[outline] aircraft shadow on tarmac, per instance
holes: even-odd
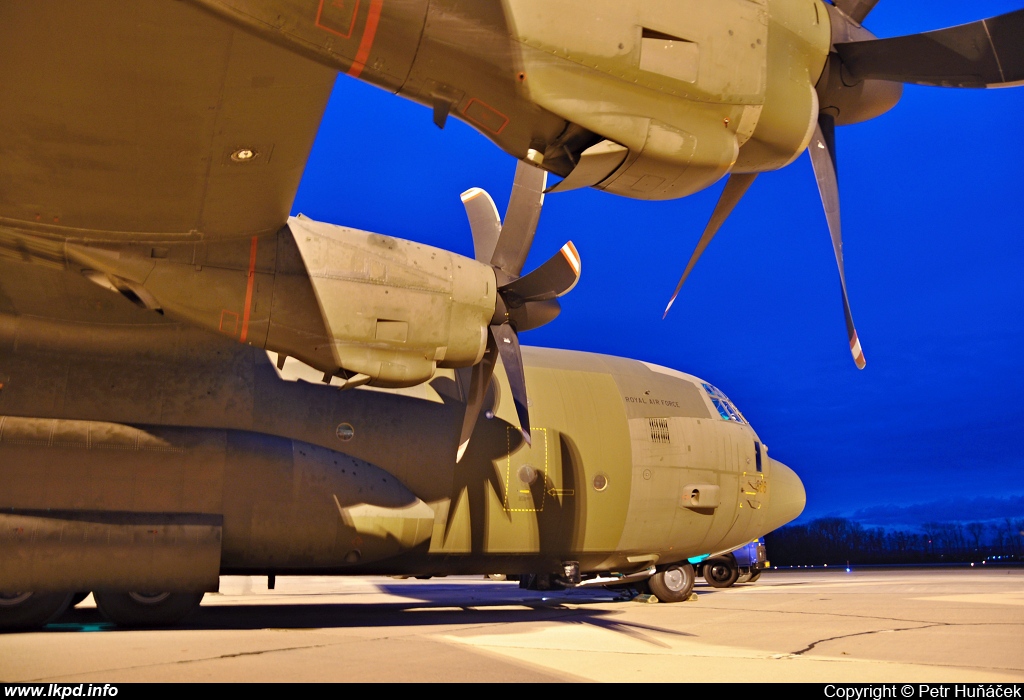
[[[337,602],[327,603],[305,602],[289,603],[280,601],[239,605],[205,605],[171,630],[219,630],[373,628],[403,626],[436,626],[542,622],[590,625],[629,636],[660,647],[669,645],[650,636],[648,632],[683,637],[694,636],[686,632],[617,619],[618,611],[591,606],[619,601],[624,605],[636,605],[610,591],[573,591],[529,592],[506,586],[483,585],[479,586],[432,584],[379,585],[380,592],[401,597],[399,602]],[[128,631],[108,623],[96,608],[75,608],[43,629],[48,632],[111,632]]]

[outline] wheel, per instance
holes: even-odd
[[[727,558],[723,557],[716,557],[705,561],[703,565],[703,572],[706,582],[713,587],[718,588],[728,588],[735,584],[739,576],[739,572],[734,562]]]
[[[104,591],[93,593],[97,606],[102,614],[117,625],[132,627],[166,626],[175,624],[197,609],[204,596],[204,592],[174,593],[165,593],[119,592]]]
[[[677,564],[657,573],[648,580],[648,584],[652,593],[661,601],[666,603],[686,601],[692,592],[695,581],[695,574],[692,565],[688,564]]]
[[[84,592],[78,592],[73,594],[70,604],[70,607],[74,607],[83,602],[90,594],[89,590]]]
[[[485,578],[495,581],[504,581],[508,580],[507,575],[503,574],[488,574]]]
[[[0,593],[0,630],[14,630],[38,628],[54,620],[64,613],[70,605],[73,593],[43,593],[23,592],[21,593]]]
[[[747,582],[752,583],[756,581],[760,578],[762,572],[760,571],[756,571],[751,574]]]

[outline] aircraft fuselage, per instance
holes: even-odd
[[[793,471],[769,457],[755,433],[745,422],[723,419],[702,383],[693,377],[629,360],[565,351],[524,348],[534,425],[532,447],[523,443],[505,378],[500,368],[466,456],[456,464],[455,453],[464,406],[455,372],[440,372],[430,384],[405,390],[340,389],[324,384],[294,359],[279,372],[266,352],[169,322],[125,331],[97,324],[69,324],[5,315],[0,316],[0,363],[5,375],[0,399],[0,507],[5,524],[0,562],[0,590],[191,590],[215,587],[217,573],[343,573],[422,574],[558,572],[561,562],[578,561],[582,572],[628,572],[730,549],[790,521],[803,509],[804,491]]]

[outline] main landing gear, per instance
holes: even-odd
[[[179,622],[198,608],[204,596],[203,592],[172,593],[166,592],[122,592],[98,591],[93,593],[99,610],[108,619],[118,625],[128,627],[151,627],[168,626]]]
[[[40,627],[60,617],[71,605],[73,593],[16,592],[14,593],[0,593],[0,631],[26,630]]]
[[[166,592],[126,592],[96,591],[94,595],[98,609],[109,621],[123,627],[160,627],[176,624],[198,608],[204,596],[203,592],[170,593]],[[85,599],[89,592],[65,593],[20,592],[16,593],[0,593],[0,631],[11,631],[36,629],[56,620],[71,607]]]
[[[693,590],[696,576],[692,565],[686,564],[675,564],[657,572],[646,582],[650,590],[660,601],[668,603],[681,602],[688,600]]]

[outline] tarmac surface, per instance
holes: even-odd
[[[43,631],[0,635],[0,679],[11,682],[250,681],[468,681],[505,682],[568,681],[753,682],[778,681],[849,682],[1024,682],[1024,569],[974,569],[769,571],[757,582],[719,591],[698,583],[696,600],[677,604],[643,604],[601,589],[539,593],[520,590],[516,584],[466,577],[429,579],[280,577],[275,591],[267,591],[265,577],[223,577],[219,594],[207,594],[200,610],[175,629],[119,630],[105,622],[89,599]]]

